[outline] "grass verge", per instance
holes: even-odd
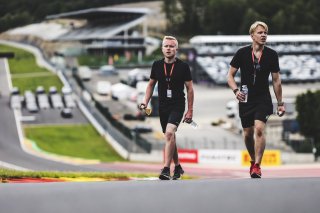
[[[10,72],[13,76],[13,85],[19,88],[22,93],[26,90],[32,90],[34,91],[37,86],[44,86],[45,89],[47,89],[51,86],[55,86],[60,90],[62,86],[61,80],[57,76],[53,74],[50,76],[34,76],[21,78],[14,78],[14,75],[25,74],[47,73],[50,75],[51,73],[50,71],[44,68],[40,67],[36,64],[35,56],[33,54],[23,50],[9,46],[4,45],[0,45],[1,51],[8,52],[14,52],[15,56],[14,58],[8,60],[10,69]]]
[[[150,174],[144,173],[146,174],[132,173],[126,173],[104,172],[70,172],[48,171],[20,171],[3,168],[0,168],[0,178],[4,179],[13,178],[101,178],[107,180],[112,180],[116,179],[123,180],[133,178],[133,177],[140,178],[154,177],[158,175],[154,174]]]
[[[25,134],[27,138],[35,142],[39,148],[47,152],[67,156],[88,159],[96,159],[105,162],[124,161],[124,159],[119,155],[116,152],[96,131],[91,125],[61,125],[57,126],[51,125],[53,126],[28,126],[24,128]]]

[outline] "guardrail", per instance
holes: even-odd
[[[66,72],[62,72],[62,73],[69,83],[73,90],[80,98],[82,102],[96,120],[103,128],[107,132],[125,149],[129,152],[142,153],[150,153],[152,149],[151,143],[141,137],[139,133],[134,131],[130,129],[120,122],[113,118],[108,108],[103,106],[91,96],[89,100],[83,97],[83,91],[89,91],[75,72],[72,73],[72,76],[75,82],[70,82],[73,80],[67,77]],[[74,88],[78,86],[79,88]]]

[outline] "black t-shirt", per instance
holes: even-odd
[[[154,62],[152,66],[150,78],[158,81],[158,90],[159,100],[160,104],[165,104],[184,103],[185,101],[184,86],[186,81],[192,81],[191,72],[188,64],[184,62],[177,58],[174,63],[170,64],[165,63],[163,59]],[[166,66],[167,76],[170,80],[169,83],[169,87],[172,92],[172,97],[168,99],[167,95],[168,83],[165,76],[164,63]],[[173,64],[174,66],[170,77],[170,72],[172,68]]]
[[[269,76],[271,72],[279,72],[280,70],[278,56],[277,52],[270,48],[266,46],[263,49],[261,58],[259,63],[261,67],[259,71],[256,71],[256,75],[255,84],[253,84],[254,78],[254,63],[252,59],[252,49],[251,45],[240,48],[239,50],[238,50],[230,63],[231,66],[235,68],[240,68],[241,78],[241,85],[247,85],[249,90],[248,95],[248,102],[262,98],[266,98],[271,99],[269,88]]]

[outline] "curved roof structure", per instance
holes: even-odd
[[[114,36],[135,26],[140,24],[144,21],[146,17],[151,11],[146,8],[125,8],[105,7],[100,8],[94,8],[64,13],[54,15],[50,15],[45,18],[50,19],[75,19],[86,20],[87,24],[83,27],[75,28],[57,38],[57,40],[82,40],[107,39]]]

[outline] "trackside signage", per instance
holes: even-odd
[[[263,166],[276,166],[281,165],[281,154],[280,150],[265,150],[261,164]],[[242,164],[243,166],[247,166],[250,165],[250,159],[251,159],[247,151],[242,151]]]
[[[198,163],[198,151],[196,150],[190,150],[182,149],[178,149],[178,153],[180,162],[189,163]]]
[[[207,150],[198,150],[198,155],[199,163],[202,164],[222,164],[237,165],[241,165],[241,152],[238,150],[209,150],[205,149]]]

